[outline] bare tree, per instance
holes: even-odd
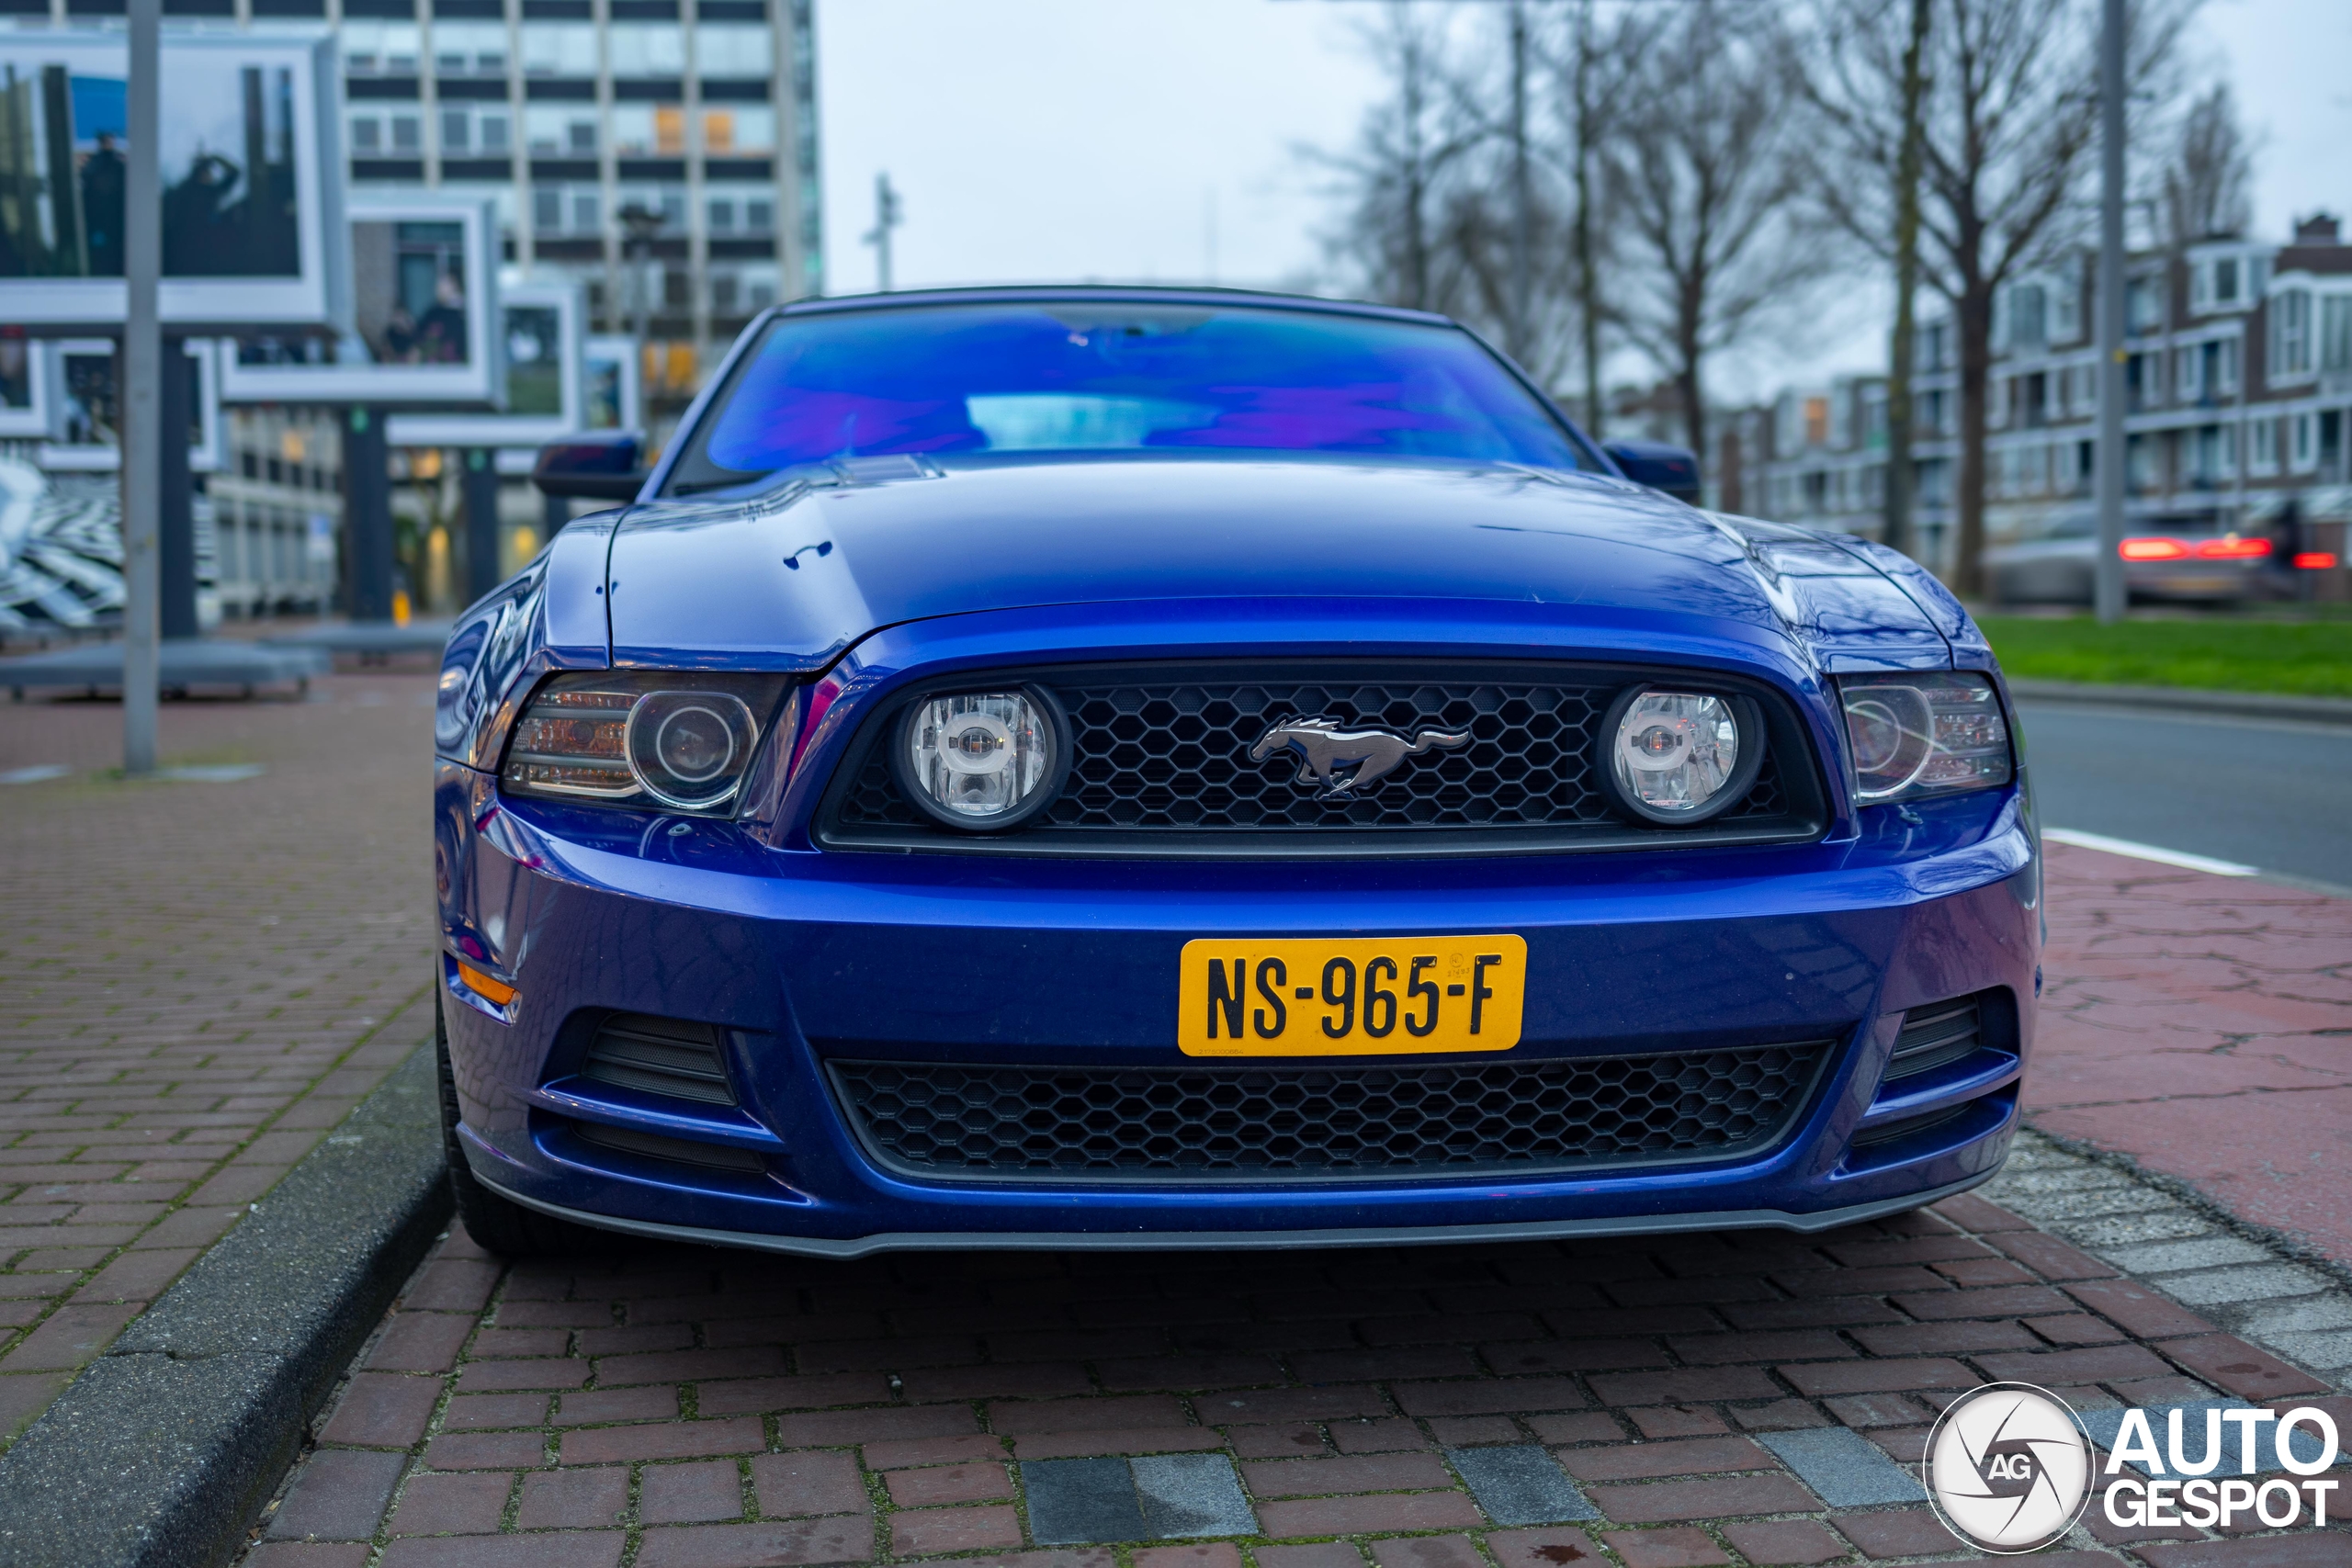
[[[1887,451],[1883,539],[1890,547],[1909,552],[1914,488],[1912,393],[1917,345],[1915,310],[1919,284],[1922,167],[1928,108],[1927,45],[1934,24],[1935,0],[1826,0],[1813,18],[1816,44],[1800,78],[1824,133],[1806,152],[1811,195],[1831,223],[1892,267],[1896,313],[1891,332],[1887,391]]]
[[[1954,587],[1966,595],[1980,591],[1984,537],[1985,459],[1994,299],[2003,285],[2079,239],[2087,210],[2084,194],[2097,128],[2098,0],[1934,0],[1924,52],[1925,96],[1921,139],[1921,275],[1949,302],[1955,325],[1961,384],[1961,455]],[[1902,61],[1909,22],[1903,8],[1868,0],[1826,0],[1815,33],[1810,94],[1827,130],[1815,150],[1814,193],[1823,211],[1854,238],[1890,259],[1894,237],[1891,207],[1899,186]],[[2133,0],[2128,76],[2141,121],[2169,98],[2178,35],[2197,0]]]
[[[1706,453],[1707,422],[1703,373],[1707,357],[1737,343],[1771,310],[1789,305],[1816,270],[1817,258],[1797,229],[1794,201],[1802,179],[1789,41],[1773,7],[1691,0],[1689,5],[1654,12],[1642,37],[1620,41],[1640,63],[1624,123],[1606,159],[1608,196],[1627,254],[1627,284],[1616,304],[1623,331],[1676,384],[1690,447]]]
[[[1543,55],[1554,85],[1556,133],[1544,141],[1549,160],[1565,175],[1570,213],[1566,287],[1572,299],[1583,391],[1581,413],[1589,434],[1602,436],[1606,412],[1600,384],[1604,355],[1602,334],[1611,310],[1601,281],[1611,254],[1603,165],[1609,143],[1621,127],[1638,76],[1648,22],[1635,15],[1602,16],[1595,0],[1577,0],[1544,42]]]
[[[2161,232],[2175,251],[2211,238],[2243,236],[2252,225],[2252,148],[2240,127],[2233,94],[2227,83],[2218,83],[2192,102],[2182,119],[2176,148],[2161,174]]]
[[[1306,155],[1335,171],[1343,216],[1325,241],[1327,251],[1354,272],[1369,293],[1385,302],[1424,310],[1440,310],[1443,281],[1437,241],[1438,201],[1457,164],[1484,137],[1483,128],[1464,121],[1454,90],[1445,23],[1399,0],[1391,0],[1379,24],[1360,29],[1366,51],[1390,86],[1389,96],[1368,109],[1351,150],[1338,155],[1307,149]]]

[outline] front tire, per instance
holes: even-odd
[[[508,1258],[586,1251],[598,1237],[596,1233],[526,1208],[487,1189],[473,1175],[458,1134],[459,1109],[444,1015],[436,997],[436,1059],[441,1118],[447,1177],[457,1213],[473,1240],[491,1253]]]

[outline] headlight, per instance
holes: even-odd
[[[901,718],[893,750],[894,767],[902,791],[916,806],[944,824],[967,830],[1003,829],[1030,818],[1047,805],[1061,786],[1070,752],[1066,721],[1054,699],[1036,687],[1010,692],[943,694],[918,699]]]
[[[1660,824],[1689,825],[1713,818],[1745,795],[1761,763],[1764,738],[1760,711],[1750,698],[1732,694],[1637,686],[1621,694],[1610,709],[1599,732],[1604,753],[1597,772],[1617,805],[1634,817]]]
[[[703,813],[719,812],[731,804],[788,677],[778,675],[729,676],[695,672],[602,672],[558,675],[538,689],[516,723],[502,773],[503,787],[520,795]]]
[[[1871,805],[2007,784],[2014,775],[2010,738],[1991,681],[1982,673],[1927,672],[1840,677],[1838,683],[1857,776],[1857,803]]]

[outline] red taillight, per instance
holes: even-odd
[[[2189,553],[2188,547],[2181,541],[2167,537],[2140,537],[2122,539],[2118,549],[2120,556],[2126,561],[2150,561],[2185,558]]]
[[[2293,557],[2293,566],[2300,570],[2324,570],[2335,569],[2338,564],[2338,558],[2334,552],[2300,552]]]
[[[2199,558],[2213,559],[2246,559],[2266,558],[2272,553],[2272,543],[2267,538],[2230,536],[2201,542],[2196,549]]]

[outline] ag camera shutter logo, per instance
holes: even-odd
[[[2066,1535],[2087,1506],[2094,1471],[2089,1443],[2069,1405],[2053,1394],[2031,1384],[2003,1382],[1980,1386],[1949,1406],[1928,1435],[1924,1467],[1930,1500],[1939,1519],[1962,1540],[1991,1554],[2015,1554],[2033,1551]]]

